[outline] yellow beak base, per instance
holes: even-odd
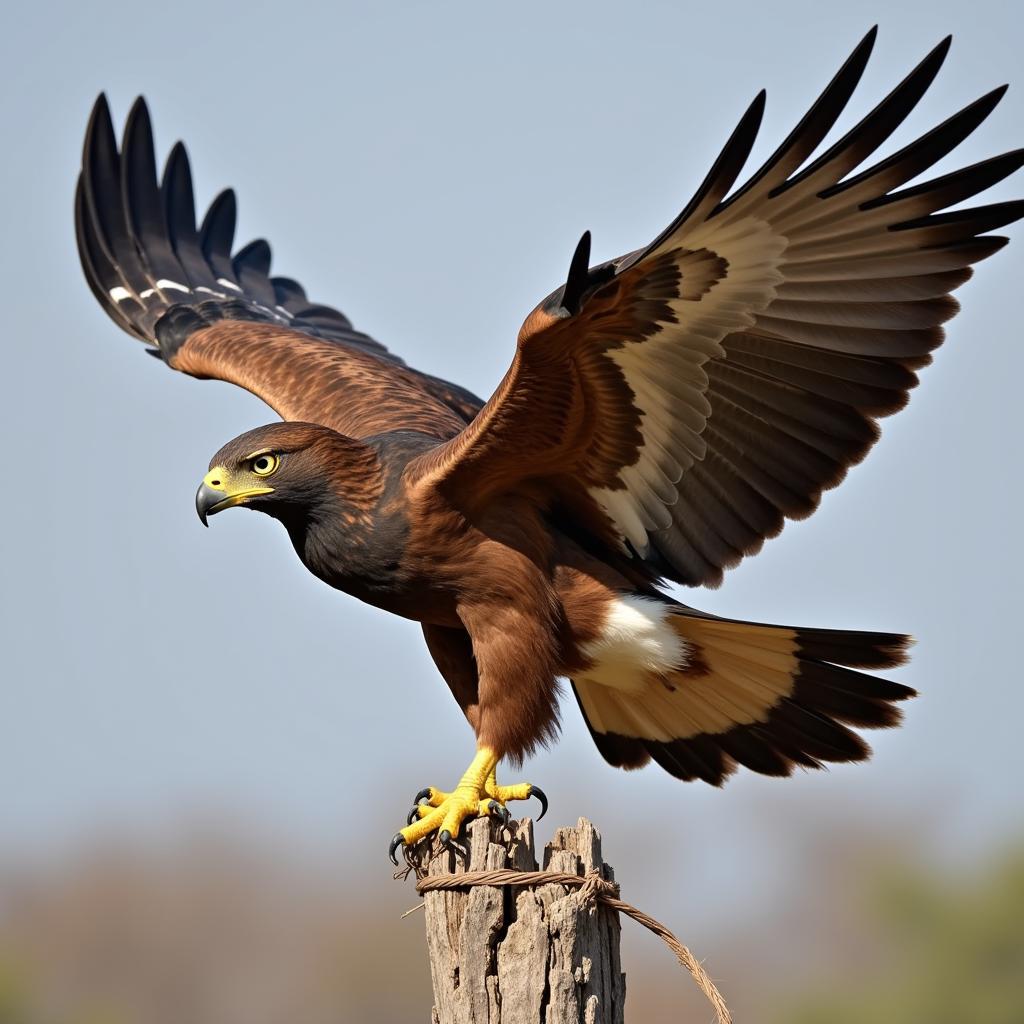
[[[232,487],[229,474],[224,467],[215,467],[206,474],[196,494],[196,505],[197,513],[204,526],[208,526],[208,517],[228,508],[245,503],[251,497],[272,493],[274,489],[270,487],[249,487],[237,490]]]

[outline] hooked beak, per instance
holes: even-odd
[[[208,527],[208,517],[226,509],[243,503],[251,497],[272,493],[274,488],[266,487],[249,488],[236,490],[231,484],[230,475],[224,467],[215,467],[207,473],[196,494],[196,510],[202,524]]]

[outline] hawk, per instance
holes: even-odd
[[[988,233],[1024,216],[1024,202],[1005,202],[950,210],[1020,168],[1023,149],[908,186],[963,141],[993,110],[1005,90],[997,88],[883,160],[870,160],[921,99],[947,56],[948,37],[848,133],[816,155],[858,84],[876,37],[872,29],[766,163],[736,188],[761,120],[766,94],[756,96],[688,205],[652,242],[620,258],[591,266],[589,232],[574,251],[565,281],[526,317],[507,373],[486,403],[461,387],[412,369],[333,308],[310,301],[296,280],[270,275],[271,248],[261,239],[232,252],[237,203],[231,190],[219,194],[197,228],[189,159],[178,142],[158,179],[150,118],[142,98],[131,108],[119,149],[107,103],[101,95],[88,125],[75,203],[77,242],[86,279],[107,314],[173,371],[232,382],[262,398],[282,420],[235,437],[214,455],[195,499],[200,520],[237,505],[278,518],[307,569],[334,588],[421,624],[427,648],[476,736],[476,756],[452,790],[424,789],[389,853],[432,836],[451,845],[467,817],[488,814],[507,820],[506,802],[544,794],[531,784],[499,785],[495,772],[502,758],[514,763],[556,735],[559,679],[567,679],[599,752],[613,765],[633,769],[653,760],[674,777],[719,785],[740,766],[770,776],[867,758],[869,749],[855,729],[894,726],[912,689],[869,672],[902,663],[909,638],[896,634],[771,625],[711,615],[668,596],[665,585],[711,586],[792,520],[806,517],[878,440],[878,420],[902,408],[959,306],[951,294],[1008,239]]]

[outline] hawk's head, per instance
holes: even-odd
[[[316,424],[297,422],[283,422],[260,427],[242,434],[226,444],[214,456],[196,495],[197,513],[205,526],[209,517],[228,508],[241,505],[260,511],[286,522],[302,519],[338,504],[357,505],[370,496],[368,487],[369,479],[377,476],[376,453],[363,443]]]

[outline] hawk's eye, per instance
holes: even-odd
[[[259,456],[252,461],[252,469],[255,474],[262,477],[266,477],[272,475],[277,469],[280,463],[279,456],[270,453]]]

